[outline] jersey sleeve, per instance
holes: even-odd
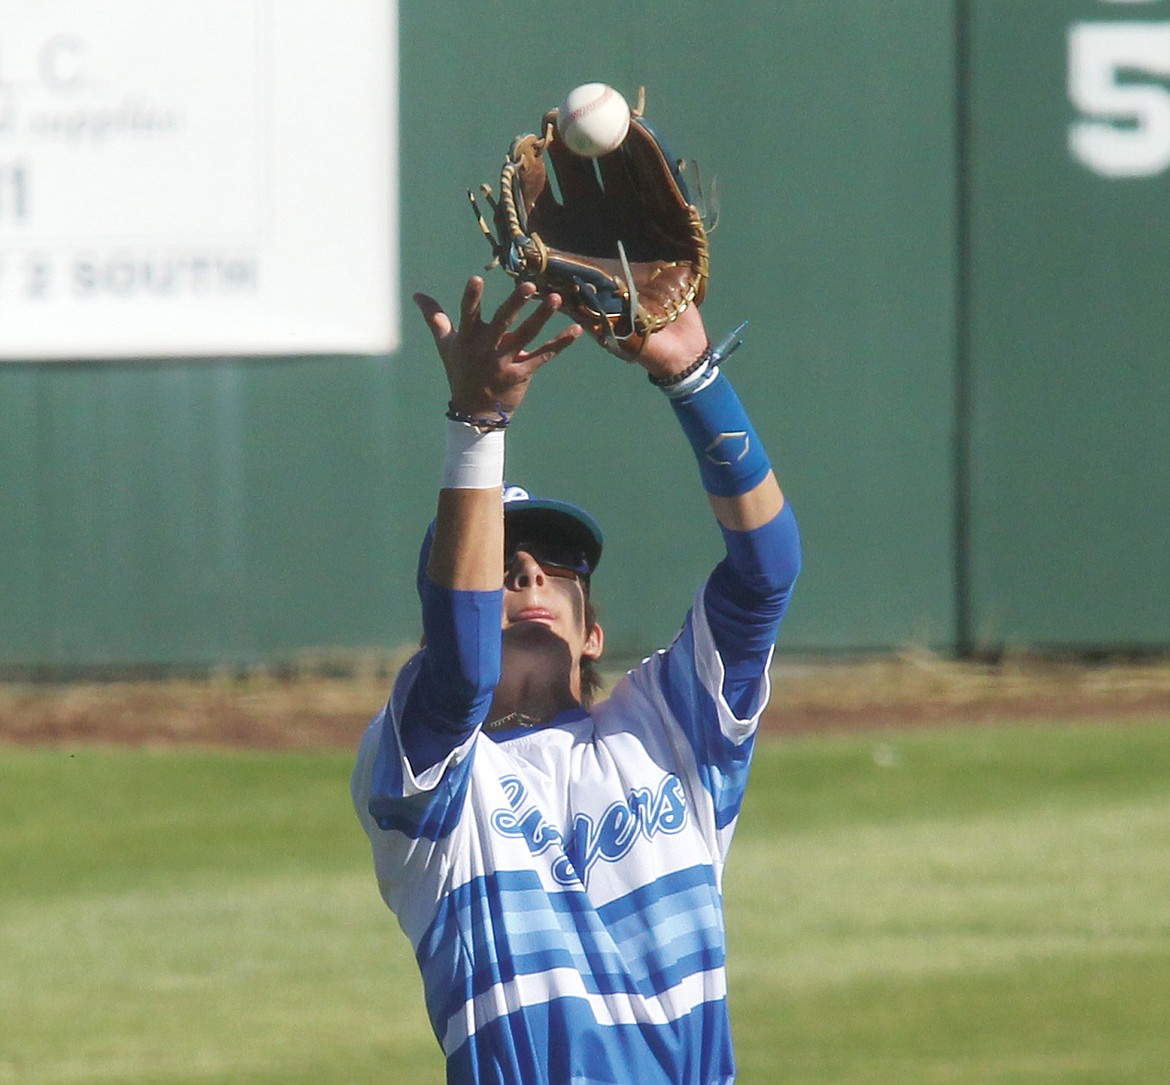
[[[354,799],[359,814],[383,830],[397,830],[409,839],[437,841],[450,832],[462,809],[475,740],[499,679],[502,591],[480,592],[448,589],[420,575],[425,647],[400,670],[387,706],[370,724],[354,775]]]
[[[791,511],[782,510],[772,527],[738,543],[757,552],[751,561],[731,552],[698,592],[682,629],[669,648],[649,658],[628,677],[669,728],[675,729],[690,750],[702,788],[709,794],[713,813],[713,829],[725,848],[742,803],[756,730],[770,694],[769,669],[776,635],[799,568],[799,541]]]
[[[676,748],[672,758],[681,766],[680,776],[695,779],[697,786],[707,794],[707,833],[719,853],[727,848],[744,795],[759,717],[770,691],[767,667],[763,669],[752,692],[751,712],[739,715],[723,695],[724,666],[714,642],[706,612],[703,589],[699,590],[684,625],[670,647],[648,658],[616,686],[610,699],[630,719],[640,720],[639,726],[659,731]]]
[[[397,829],[410,836],[423,836],[434,841],[447,833],[459,814],[477,731],[473,728],[441,756],[419,768],[408,754],[402,723],[405,706],[411,702],[424,668],[425,651],[412,658],[400,672],[388,704],[371,722],[363,741],[354,775],[355,799],[359,814],[372,819],[381,830]]]
[[[388,704],[370,723],[361,742],[351,780],[351,796],[358,818],[369,839],[379,892],[407,929],[417,930],[427,922],[447,866],[446,854],[461,825],[468,802],[477,747],[476,731],[440,760],[416,772],[402,745],[400,713],[417,681],[423,660],[417,654],[400,672]]]
[[[485,720],[501,670],[501,618],[503,591],[471,591],[446,588],[425,577],[420,582],[425,648],[419,657],[417,677],[405,695],[397,717],[403,750],[417,773],[443,761]]]

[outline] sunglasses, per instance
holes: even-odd
[[[564,579],[573,579],[588,583],[589,567],[583,552],[554,543],[521,541],[507,546],[504,567],[506,581],[510,578],[515,562],[517,552],[523,551],[531,556],[548,576]]]

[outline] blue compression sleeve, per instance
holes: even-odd
[[[502,589],[489,592],[450,590],[422,576],[419,583],[426,646],[420,672],[406,700],[400,725],[403,748],[417,774],[438,763],[469,736],[486,716],[500,674]]]
[[[728,704],[739,717],[750,714],[757,689],[801,566],[801,547],[798,526],[790,505],[786,503],[779,514],[767,524],[745,533],[722,528],[728,555],[717,565],[707,583],[704,598],[710,628],[725,667],[723,691]]]
[[[671,400],[671,405],[696,455],[704,488],[708,494],[731,497],[748,492],[763,480],[770,469],[768,457],[733,387],[722,372],[718,371],[713,379],[691,394]]]

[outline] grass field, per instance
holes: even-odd
[[[926,1085],[1164,1085],[1170,1078],[1170,723],[980,726],[762,741],[726,880],[733,1015],[743,1085]],[[404,939],[376,896],[363,838],[348,805],[349,753],[148,751],[84,745],[47,749],[0,748],[0,1083],[200,1083],[417,1085],[442,1080],[441,1062],[421,1009],[419,984]]]

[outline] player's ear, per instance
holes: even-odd
[[[596,660],[602,656],[604,648],[604,630],[599,622],[595,621],[587,635],[582,650],[582,656]]]

